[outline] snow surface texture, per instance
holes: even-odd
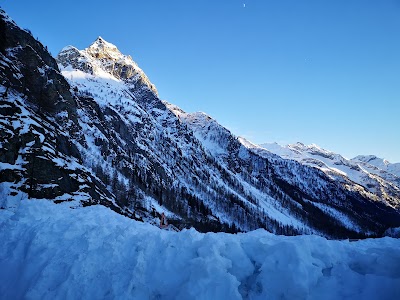
[[[74,299],[229,299],[249,298],[254,299],[400,299],[400,240],[391,238],[371,239],[356,242],[342,241],[331,241],[315,236],[305,236],[289,237],[272,235],[263,230],[234,235],[219,233],[201,234],[192,229],[177,233],[161,230],[156,227],[123,217],[102,206],[70,209],[67,203],[59,204],[37,200],[23,200],[17,212],[0,210],[0,299],[61,299],[65,298]]]

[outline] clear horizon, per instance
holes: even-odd
[[[86,48],[99,36],[116,45],[122,53],[132,56],[158,89],[160,97],[189,112],[204,111],[234,133],[258,144],[267,142],[315,144],[349,158],[359,155],[373,154],[386,159],[393,163],[400,162],[400,41],[397,36],[400,31],[400,3],[394,0],[374,1],[331,1],[322,3],[316,0],[304,2],[294,1],[212,1],[172,1],[167,3],[158,1],[116,1],[111,5],[104,1],[79,1],[59,2],[58,1],[3,1],[1,6],[18,25],[31,31],[55,56],[64,46],[73,45],[80,49]]]

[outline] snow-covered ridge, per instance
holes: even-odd
[[[374,155],[359,155],[352,159],[351,160],[362,165],[367,167],[370,166],[375,167],[379,169],[395,175],[400,178],[400,163],[390,163],[388,160],[380,158]]]
[[[353,158],[353,160],[359,161],[364,161],[362,162],[373,164],[380,167],[386,167],[391,163],[385,159],[380,158],[374,155],[359,155]]]
[[[178,107],[167,102],[165,102],[168,108],[185,124],[193,131],[196,137],[210,153],[216,157],[223,155],[227,155],[226,148],[229,141],[233,136],[231,132],[227,129],[221,126],[217,121],[207,114],[203,112],[199,112],[189,113],[185,112]]]
[[[65,298],[78,299],[94,298],[101,299],[293,299],[397,299],[400,293],[400,239],[389,238],[371,239],[356,242],[327,240],[317,236],[300,236],[294,237],[276,236],[263,230],[234,235],[221,233],[202,234],[192,229],[176,233],[167,231],[123,217],[102,206],[70,209],[67,203],[57,205],[47,201],[24,200],[16,214],[0,209],[0,296],[5,299],[61,299]]]
[[[3,10],[0,7],[0,17],[6,21],[6,22],[10,23],[15,26],[17,26],[17,25],[13,19]]]
[[[344,176],[348,178],[352,181],[364,187],[370,191],[389,201],[395,208],[400,205],[398,198],[391,199],[391,194],[400,195],[400,175],[399,177],[400,164],[391,164],[387,161],[373,156],[359,156],[351,160],[347,159],[340,155],[328,150],[322,148],[314,144],[310,145],[306,145],[299,143],[282,146],[276,143],[267,143],[259,145],[263,148],[286,159],[292,159],[300,162],[320,169],[333,177]]]

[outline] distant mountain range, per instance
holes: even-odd
[[[331,176],[344,176],[356,183],[363,186],[372,193],[380,195],[380,198],[387,200],[389,205],[394,207],[398,207],[398,190],[400,187],[400,163],[392,164],[385,160],[372,155],[365,156],[361,155],[349,160],[340,155],[321,148],[315,144],[311,145],[305,145],[301,143],[291,144],[286,146],[282,146],[276,143],[268,143],[259,145],[270,152],[278,155],[283,158],[296,160],[305,165],[309,165],[319,169]]]
[[[400,197],[399,164],[391,164],[373,157],[357,157],[351,161],[318,147],[299,144],[282,147],[276,144],[257,145],[236,136],[205,113],[188,113],[168,102],[160,100],[155,87],[130,56],[122,54],[116,46],[99,37],[84,51],[68,45],[54,59],[42,44],[12,21],[5,12],[0,11],[0,30],[0,208],[18,210],[19,200],[27,198],[46,199],[73,207],[102,204],[128,217],[156,224],[160,213],[164,211],[172,224],[179,228],[192,226],[201,231],[222,231],[233,232],[264,228],[277,234],[318,234],[334,238],[380,236],[388,228],[400,226]]]

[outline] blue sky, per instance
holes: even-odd
[[[307,144],[314,143],[350,158],[360,154],[374,154],[400,163],[400,0],[337,0],[333,1],[310,0],[275,1],[261,0],[238,1],[234,0],[128,1],[117,0],[111,1],[34,1],[2,0],[0,4],[20,26],[27,28],[55,54],[65,46],[71,44],[81,49],[85,48],[99,36],[116,45],[124,54],[130,54],[157,87],[161,98],[177,105],[187,111],[205,111],[237,135],[243,136],[256,143],[270,142],[289,143],[300,141]]]

